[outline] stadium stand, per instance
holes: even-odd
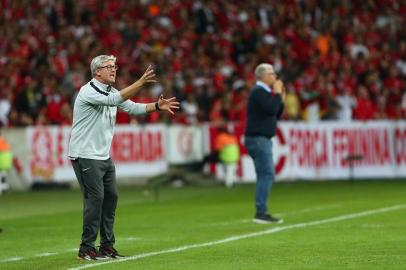
[[[147,102],[156,99],[161,92],[169,96],[175,95],[181,100],[183,111],[174,118],[152,114],[142,118],[132,119],[124,113],[117,116],[118,123],[166,121],[180,123],[244,121],[247,92],[254,81],[252,69],[260,62],[271,62],[278,73],[288,84],[289,93],[284,118],[292,120],[338,120],[404,119],[406,115],[406,0],[346,0],[340,1],[318,0],[197,1],[193,0],[147,1],[45,0],[41,1],[1,0],[0,39],[0,124],[6,127],[49,124],[70,125],[72,118],[72,104],[80,86],[90,79],[89,62],[95,56],[101,54],[117,55],[119,68],[117,87],[121,88],[136,79],[149,63],[153,63],[160,82],[140,94],[134,101]]]

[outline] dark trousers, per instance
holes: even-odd
[[[113,228],[115,217],[115,210],[117,205],[118,197],[116,184],[115,167],[111,159],[105,160],[99,160],[79,158],[71,161],[76,176],[80,185],[83,196],[83,229],[81,243],[81,249],[85,249],[94,248],[98,232],[100,231],[100,245],[104,247],[112,247],[115,242]]]

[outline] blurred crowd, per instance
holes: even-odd
[[[336,119],[344,121],[378,119],[404,119],[406,114],[406,0],[267,0],[243,1],[214,0],[210,1],[186,0],[163,0],[151,1],[111,0],[107,1],[87,0],[40,0],[36,1],[12,0],[0,0],[1,17],[0,26],[0,119],[1,126],[62,125],[71,123],[73,102],[79,88],[91,78],[89,65],[92,58],[101,54],[117,55],[118,70],[116,88],[120,89],[137,80],[149,64],[153,63],[159,82],[142,91],[133,101],[140,102],[154,102],[162,92],[165,96],[176,96],[181,102],[182,111],[173,118],[155,113],[134,119],[124,113],[118,113],[117,123],[140,123],[161,121],[191,124],[201,122],[245,121],[246,102],[250,87],[255,83],[254,68],[261,62],[271,63],[280,77],[286,82],[287,94],[284,119],[313,121]]]

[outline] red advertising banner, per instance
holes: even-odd
[[[277,180],[292,180],[299,179],[314,180],[358,178],[369,178],[402,177],[406,176],[406,122],[379,121],[375,122],[353,122],[349,123],[333,122],[306,123],[302,122],[279,122],[277,133],[273,139],[273,151]],[[239,139],[242,156],[241,156],[239,176],[241,182],[250,182],[255,181],[255,172],[252,160],[247,154],[244,144],[243,128],[237,125],[232,127]],[[216,133],[216,128],[213,126],[209,128],[210,141],[212,146]]]
[[[381,122],[352,122],[348,123],[334,122],[307,123],[301,122],[279,122],[276,136],[272,140],[277,179],[286,181],[298,179],[314,180],[360,178],[406,177],[406,122],[380,121]],[[118,177],[142,177],[166,172],[169,164],[181,164],[202,159],[204,150],[212,147],[217,131],[216,126],[173,127],[161,125],[129,126],[116,126],[116,128],[111,150],[111,156],[115,163]],[[28,164],[24,164],[25,174],[30,181],[68,181],[75,180],[73,170],[67,157],[70,127],[32,127],[26,129],[26,147],[28,155]],[[230,123],[229,127],[237,135],[240,147],[241,158],[237,168],[237,176],[241,182],[255,182],[255,172],[253,163],[244,146],[244,127]]]
[[[115,163],[117,177],[146,176],[153,175],[167,171],[168,164],[165,158],[166,153],[165,144],[165,125],[149,125],[144,127],[124,126],[117,126],[115,132],[111,149],[111,156]],[[33,127],[27,129],[27,141],[26,143],[29,155],[29,165],[25,166],[27,178],[32,181],[49,182],[75,181],[75,176],[68,156],[68,147],[70,135],[70,127]]]

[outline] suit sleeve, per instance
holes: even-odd
[[[263,91],[257,91],[254,94],[255,103],[259,105],[262,110],[271,115],[273,115],[279,117],[279,114],[281,114],[283,110],[283,105],[281,95],[279,94],[272,95],[267,92]]]
[[[277,114],[277,117],[279,120],[282,115],[284,109],[284,105],[282,102],[279,110]]]

